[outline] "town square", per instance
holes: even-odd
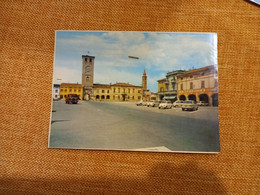
[[[199,33],[191,36],[195,40],[194,45],[204,47],[205,57],[202,51],[198,54],[206,63],[201,65],[178,66],[170,65],[166,68],[149,65],[149,62],[153,63],[141,49],[139,53],[131,52],[135,55],[117,54],[118,50],[108,49],[109,57],[104,57],[107,53],[103,54],[99,50],[78,54],[74,63],[78,70],[77,72],[62,65],[65,57],[59,59],[59,54],[56,50],[55,59],[57,68],[54,72],[53,95],[49,141],[49,148],[88,149],[145,151],[168,152],[203,152],[214,153],[219,152],[218,103],[218,74],[216,56],[215,34],[204,34],[203,39]],[[112,44],[116,42],[115,36],[119,39],[125,36],[128,32],[103,33],[98,32],[97,36],[105,42],[108,40],[107,36],[112,39]],[[140,40],[154,41],[154,45],[162,41],[160,35],[140,33],[144,37]],[[196,48],[191,50],[189,56],[181,57],[180,64],[186,62],[190,57],[190,62],[196,62],[201,60],[193,54],[197,52]],[[123,57],[119,64],[125,61],[120,67],[117,61],[113,63],[105,61],[116,56]],[[168,34],[167,39],[171,40],[176,34]],[[180,38],[186,41],[183,37],[190,35],[183,33]],[[135,48],[137,45],[130,45],[128,50],[132,52],[131,47]],[[95,32],[91,32],[91,37],[96,36]],[[56,37],[57,45],[61,40]],[[154,46],[148,44],[143,48]],[[168,64],[174,61],[169,58]],[[211,50],[207,53],[208,45]],[[133,36],[139,35],[135,31]],[[164,45],[160,51],[164,52]],[[58,31],[56,36],[60,34],[64,35]],[[101,72],[106,68],[107,72]],[[193,43],[189,42],[191,48]],[[165,50],[165,54],[170,51]]]

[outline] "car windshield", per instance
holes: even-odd
[[[194,102],[190,101],[184,101],[184,103],[188,104],[192,104]]]

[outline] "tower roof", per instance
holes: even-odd
[[[144,68],[143,76],[144,75],[146,75],[146,72]]]

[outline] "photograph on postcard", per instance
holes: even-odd
[[[52,105],[48,148],[139,151],[199,153],[216,153],[220,152],[219,135],[218,108],[218,75],[217,52],[217,33],[189,33],[155,32],[99,31],[55,31],[55,45],[52,96]]]

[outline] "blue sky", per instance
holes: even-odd
[[[104,84],[123,82],[141,86],[142,80],[142,75],[145,68],[147,75],[147,81],[148,89],[153,92],[157,92],[158,88],[157,80],[164,78],[167,72],[175,70],[187,70],[217,64],[217,35],[214,33],[170,33],[148,32],[136,32],[114,31],[105,32],[77,31],[56,31],[54,75],[54,83],[68,82],[73,83],[81,83],[82,55],[88,55],[95,56],[94,71],[94,82]],[[135,56],[140,58],[138,59],[128,58],[128,56]]]

